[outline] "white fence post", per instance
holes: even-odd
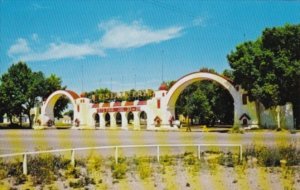
[[[116,145],[115,150],[115,161],[117,165],[118,163],[118,147]]]
[[[199,144],[198,146],[198,158],[200,161],[201,153],[201,149]]]
[[[74,148],[71,152],[71,166],[75,167],[75,151]]]
[[[23,157],[23,174],[26,175],[28,174],[27,165],[27,154],[24,154]]]
[[[158,144],[157,149],[157,160],[159,163],[160,159],[160,148]]]

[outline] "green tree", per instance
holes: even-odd
[[[234,82],[241,85],[244,89],[248,91],[249,95],[262,103],[267,108],[279,105],[283,105],[289,102],[293,103],[294,114],[298,122],[300,119],[299,90],[300,86],[300,53],[299,49],[300,45],[300,25],[286,25],[282,27],[266,28],[263,32],[261,37],[254,41],[249,41],[237,46],[235,50],[230,53],[227,57],[230,65],[233,70],[233,74]]]
[[[192,122],[191,124],[193,124],[193,120],[196,118],[197,118],[201,121],[202,121],[206,122],[209,118],[212,113],[211,107],[209,103],[209,101],[201,89],[197,88],[195,92],[194,91],[188,99],[187,97],[186,103],[184,106],[184,111],[183,113],[190,118]]]
[[[13,123],[12,119],[14,116],[20,118],[20,122],[22,121],[21,117],[24,110],[23,104],[25,103],[27,99],[26,95],[28,87],[28,83],[29,83],[32,72],[27,66],[24,62],[20,62],[16,64],[14,64],[9,68],[7,73],[3,74],[1,78],[1,98],[4,105],[4,110],[8,117],[11,123]],[[22,123],[19,124],[22,125]]]
[[[0,123],[3,122],[3,117],[5,113],[5,107],[6,107],[4,103],[3,94],[1,86],[1,79],[0,82]]]
[[[95,91],[91,91],[86,93],[87,98],[88,98],[92,99],[94,103],[105,102],[107,102],[111,100],[111,95],[112,93],[109,89],[105,88],[101,88],[97,89]]]
[[[181,94],[178,99],[176,103],[176,115],[182,114],[187,117],[187,116],[191,119],[197,119],[199,124],[205,124],[213,127],[218,120],[224,124],[233,124],[233,99],[227,90],[218,84],[214,82],[210,81],[201,81],[193,84],[187,87]]]
[[[74,118],[74,111],[73,110],[69,110],[65,112],[64,115],[66,115],[70,117],[72,121]]]
[[[22,127],[22,116],[27,115],[29,119],[29,126],[32,127],[33,120],[33,116],[29,111],[43,99],[50,95],[54,90],[62,89],[61,84],[61,80],[57,77],[53,75],[45,79],[45,78],[42,72],[34,72],[23,62],[18,62],[17,64],[13,64],[8,70],[8,72],[2,75],[1,79],[0,92],[0,96],[1,104],[3,104],[2,112],[6,113],[11,123],[13,122],[12,118],[15,116],[19,118],[20,124]],[[60,110],[56,110],[60,113],[64,106],[60,106]]]
[[[31,115],[30,110],[36,105],[37,105],[40,100],[39,99],[39,98],[44,91],[45,80],[42,72],[29,72],[29,78],[27,82],[23,84],[25,89],[24,91],[25,99],[22,105],[22,107],[24,111],[23,113],[28,116],[29,120],[29,126],[32,127],[33,119],[34,115]]]

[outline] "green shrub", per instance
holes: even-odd
[[[300,165],[300,151],[295,144],[290,144],[290,145],[279,148],[280,158],[281,160],[285,160],[287,161],[286,165],[289,166],[293,166]]]
[[[137,169],[142,180],[143,179],[150,177],[150,176],[152,172],[151,166],[150,163],[147,163],[144,162],[140,163],[137,167]]]
[[[280,160],[286,160],[287,162],[286,166],[292,166],[299,165],[300,163],[300,150],[298,149],[297,149],[296,145],[291,144],[287,146],[274,147],[258,146],[253,145],[246,148],[244,155],[246,159],[246,160],[250,157],[254,157],[258,160],[258,164],[262,166],[270,167],[273,166],[280,166]]]
[[[125,176],[127,169],[127,164],[125,163],[119,163],[117,164],[113,164],[112,167],[112,177],[116,179],[123,179]]]
[[[163,155],[165,156],[161,156],[160,159],[160,163],[164,165],[165,166],[170,166],[174,165],[173,161],[174,157],[167,155]]]
[[[192,165],[196,164],[196,163],[198,160],[198,158],[194,156],[195,155],[191,152],[185,152],[183,156],[184,165]]]
[[[4,167],[1,166],[0,173],[0,180],[4,179],[8,177],[8,173],[7,170],[3,169]]]
[[[72,177],[72,178],[76,178],[76,179],[80,177],[81,175],[80,169],[78,167],[68,166],[68,168],[66,170],[65,174],[67,178]]]
[[[66,169],[69,164],[69,161],[65,159],[64,160],[62,156],[57,156],[49,154],[44,154],[46,155],[36,156],[30,156],[28,160],[28,173],[32,176],[32,180],[34,184],[47,184],[52,182],[56,177],[59,173],[60,168],[61,169]]]
[[[91,178],[87,176],[83,177],[82,177],[73,181],[71,181],[69,182],[69,186],[72,188],[82,188],[89,185],[90,184],[94,184],[95,186],[95,182],[94,179]]]
[[[5,168],[7,171],[7,175],[10,176],[18,176],[22,174],[23,174],[23,172],[22,163],[17,161],[13,161],[15,162],[7,163],[5,167]]]
[[[127,167],[126,158],[119,157],[121,158],[118,159],[118,163],[115,163],[113,160],[113,164],[111,166],[112,173],[112,177],[116,179],[121,179],[125,178],[125,174],[126,174],[128,168]]]
[[[85,183],[84,179],[81,178],[75,181],[71,181],[69,182],[69,186],[72,188],[81,188],[85,187],[86,183]]]
[[[15,180],[14,185],[18,185],[23,184],[27,181],[27,176],[23,174],[17,176],[13,179]]]
[[[92,156],[88,158],[86,162],[86,165],[89,172],[93,171],[97,171],[100,170],[101,166],[101,164],[103,161],[100,157]]]
[[[219,164],[227,167],[233,167],[239,164],[239,156],[232,153],[233,152],[229,152],[226,154],[221,154],[221,156],[219,158]]]

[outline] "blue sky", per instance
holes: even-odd
[[[6,71],[11,64],[20,60],[26,61],[29,66],[35,71],[43,71],[48,77],[52,72],[62,78],[63,84],[78,92],[91,90],[101,87],[111,88],[115,91],[125,90],[133,88],[142,89],[150,88],[157,89],[162,80],[162,62],[164,69],[163,80],[175,80],[188,73],[196,71],[203,67],[213,68],[220,72],[229,67],[226,56],[238,44],[244,41],[256,39],[265,27],[281,26],[287,23],[294,24],[300,24],[300,1],[200,1],[196,0],[186,1],[133,0],[129,1],[113,0],[64,1],[46,0],[33,1],[27,0],[0,0],[1,4],[0,17],[0,74]]]

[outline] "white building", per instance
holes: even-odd
[[[207,80],[215,81],[228,90],[233,98],[234,104],[234,125],[241,126],[254,126],[256,127],[263,124],[267,125],[276,124],[276,118],[274,119],[273,115],[274,110],[266,110],[262,109],[258,114],[256,102],[250,102],[246,92],[242,89],[233,85],[231,81],[219,75],[207,72],[195,72],[184,76],[176,81],[176,82],[168,91],[165,84],[160,87],[154,94],[154,97],[145,101],[138,101],[128,102],[124,101],[120,102],[114,102],[95,104],[91,103],[91,100],[82,95],[80,96],[75,92],[68,90],[60,90],[53,93],[49,96],[47,100],[43,103],[40,118],[42,126],[46,126],[49,120],[54,121],[53,109],[55,104],[59,97],[64,96],[70,99],[74,110],[74,124],[73,128],[83,129],[94,128],[104,129],[120,127],[122,129],[128,129],[128,123],[132,123],[135,129],[141,129],[141,123],[145,124],[148,130],[158,130],[162,129],[167,130],[175,130],[178,128],[170,124],[170,120],[175,119],[175,105],[178,98],[182,91],[188,86],[196,81]],[[286,118],[281,122],[285,122],[286,125],[293,125],[292,108],[286,105],[286,108],[282,108],[283,112],[280,117]]]

